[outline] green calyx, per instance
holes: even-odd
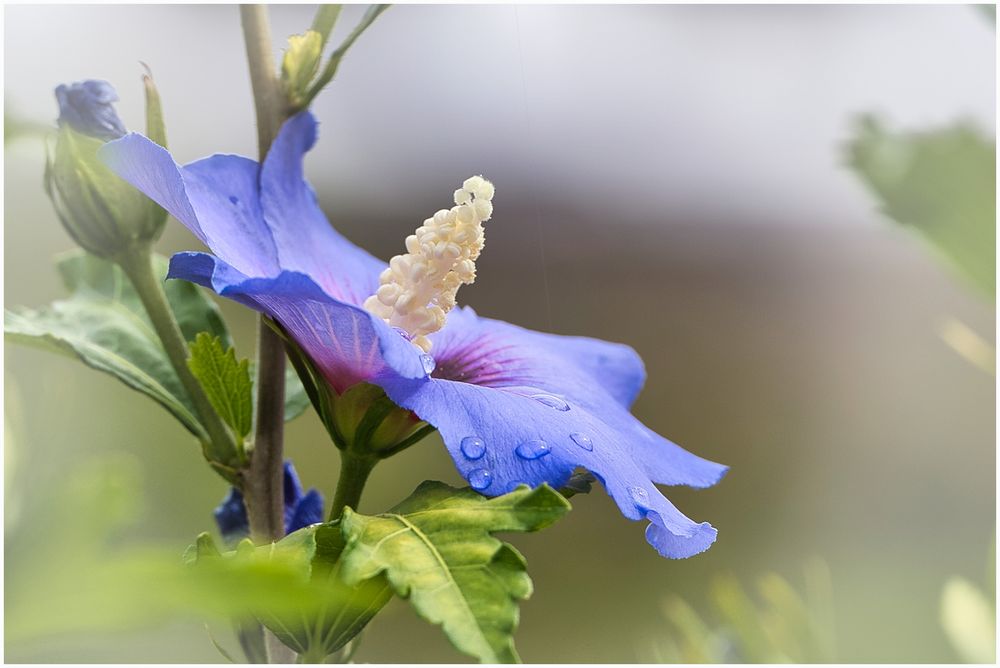
[[[330,396],[330,423],[327,427],[338,448],[350,450],[356,454],[383,459],[399,452],[418,441],[433,430],[431,426],[419,419],[410,411],[398,406],[387,397],[381,388],[367,383],[360,383],[350,388],[342,394]]]
[[[410,411],[395,404],[380,387],[367,383],[359,383],[338,394],[329,384],[302,349],[275,323],[271,323],[285,342],[289,358],[303,385],[308,396],[336,447],[356,458],[378,461],[399,453],[434,431],[434,427],[423,421]]]

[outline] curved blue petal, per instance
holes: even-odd
[[[309,275],[328,295],[344,303],[359,305],[378,288],[378,276],[387,266],[337,233],[325,218],[303,174],[302,160],[315,141],[317,123],[309,112],[301,112],[283,125],[262,167],[251,159],[230,155],[216,155],[180,167],[163,147],[134,132],[103,146],[98,153],[109,168],[166,209],[192,231],[216,256],[247,277],[273,277],[286,270]]]
[[[236,542],[249,534],[249,524],[243,497],[240,491],[233,486],[224,500],[213,512],[216,523],[225,542],[230,543]]]
[[[248,278],[218,258],[204,253],[177,253],[171,259],[168,278],[182,278],[210,288],[220,295],[232,299],[270,316],[281,325],[310,358],[336,392],[340,393],[359,382],[377,382],[381,377],[423,378],[427,375],[420,359],[420,351],[378,317],[359,307],[340,302],[331,297],[306,274],[285,271],[271,278]]]
[[[649,429],[627,411],[644,378],[643,366],[636,353],[628,346],[579,337],[568,337],[531,331],[500,321],[479,317],[469,308],[453,310],[444,329],[432,337],[436,366],[433,377],[507,390],[522,396],[546,395],[612,419],[625,438],[623,447],[653,481],[661,484],[706,487],[713,485],[725,474],[727,467],[694,455]]]
[[[626,517],[635,520],[647,518],[655,528],[647,531],[647,538],[662,555],[680,559],[701,552],[713,542],[716,532],[708,523],[694,524],[662,496],[630,450],[629,440],[634,434],[626,420],[627,412],[608,396],[608,410],[599,413],[572,402],[552,402],[553,395],[526,396],[521,389],[484,387],[462,382],[433,378],[422,381],[394,379],[379,382],[393,400],[438,428],[459,471],[474,489],[491,497],[508,492],[520,484],[562,486],[578,466],[595,473]]]
[[[489,374],[504,365],[500,358],[520,357],[524,348],[544,357],[540,376],[545,377],[544,367],[548,366],[552,357],[568,362],[578,370],[590,376],[592,382],[587,386],[598,386],[627,408],[633,404],[645,382],[645,367],[639,355],[629,346],[586,337],[556,335],[529,330],[501,321],[479,317],[471,307],[454,308],[450,313],[444,329],[431,336],[439,369],[444,361],[462,368],[470,382],[490,384]],[[493,354],[484,356],[484,346],[492,341],[496,343]],[[520,364],[512,359],[506,364],[512,367]]]
[[[294,512],[286,520],[286,533],[290,534],[300,529],[313,524],[324,522],[324,501],[322,495],[315,489],[310,489],[301,499],[294,508]]]
[[[105,145],[99,151],[100,157],[111,170],[155,201],[186,226],[218,256],[247,275],[273,275],[280,271],[276,252],[271,234],[264,221],[260,205],[257,163],[249,159],[231,155],[217,155],[197,161],[185,167],[179,167],[165,149],[141,135],[133,133]]]
[[[286,522],[288,521],[296,506],[302,497],[303,491],[299,478],[291,461],[285,460],[283,470],[283,496],[285,511]]]
[[[303,169],[304,154],[315,144],[317,123],[311,113],[303,111],[286,121],[265,158],[261,180],[261,199],[264,216],[273,236],[282,269],[306,273],[331,296],[343,302],[360,305],[378,289],[378,277],[387,265],[348,241],[332,227],[319,207],[314,193],[305,180]]]

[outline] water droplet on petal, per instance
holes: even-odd
[[[634,486],[627,489],[634,503],[643,510],[649,509],[649,499],[647,491],[643,487]]]
[[[588,451],[593,451],[593,443],[591,438],[584,434],[576,432],[570,435],[571,440],[580,447]]]
[[[569,404],[561,398],[547,394],[535,394],[530,397],[543,404],[560,411],[566,411],[570,410]]]
[[[544,440],[536,439],[519,444],[514,452],[523,459],[532,460],[540,458],[546,455],[550,454],[551,450]]]
[[[485,469],[475,469],[469,473],[468,478],[469,483],[472,488],[478,491],[484,490],[491,485],[493,476],[489,470]]]
[[[392,329],[402,336],[402,337],[408,341],[412,341],[413,337],[409,332],[402,328],[398,327],[393,327]]]
[[[483,440],[478,437],[470,436],[463,439],[460,445],[460,449],[465,457],[472,460],[480,459],[486,453],[486,446]]]
[[[436,366],[436,362],[432,356],[425,353],[420,355],[420,361],[422,365],[424,371],[428,376],[433,372]]]
[[[233,195],[229,196],[229,201],[234,205],[238,204],[239,200],[237,196]]]

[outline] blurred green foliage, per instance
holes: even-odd
[[[849,162],[875,194],[889,217],[920,232],[933,246],[965,274],[978,289],[992,297],[995,293],[996,142],[971,124],[961,123],[942,129],[909,133],[891,132],[873,115],[862,117],[855,139],[849,145]]]
[[[945,631],[954,648],[963,661],[971,663],[992,664],[996,662],[996,619],[995,596],[988,597],[985,592],[965,578],[959,576],[955,576],[948,580],[942,592],[941,619]]]
[[[663,602],[663,613],[670,626],[665,637],[654,642],[651,659],[661,663],[816,663],[835,661],[834,626],[830,575],[826,564],[819,560],[812,560],[805,565],[805,593],[800,595],[789,582],[775,573],[765,574],[756,581],[756,601],[733,575],[718,576],[712,581],[709,592],[711,612],[707,619],[681,598],[674,596]]]
[[[91,461],[71,473],[65,485],[33,497],[33,511],[6,534],[6,543],[18,547],[11,553],[18,578],[7,580],[5,627],[6,643],[20,646],[64,635],[103,631],[116,632],[156,625],[175,618],[244,619],[262,609],[277,615],[303,614],[319,605],[308,586],[309,541],[301,537],[280,546],[241,552],[239,558],[215,559],[192,566],[183,562],[181,553],[170,548],[117,546],[122,530],[142,517],[141,489],[138,462],[127,455]]]
[[[4,142],[5,146],[9,143],[22,138],[42,138],[56,129],[52,126],[25,119],[19,114],[5,106],[4,113]]]

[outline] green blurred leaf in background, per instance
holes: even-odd
[[[800,594],[785,578],[770,572],[757,579],[755,600],[732,574],[717,576],[711,583],[709,594],[712,613],[708,622],[684,600],[675,596],[664,601],[663,612],[669,623],[669,632],[653,646],[651,660],[663,663],[825,663],[835,661],[834,623],[830,575],[825,563],[814,558],[805,565],[805,594]]]
[[[5,311],[5,334],[8,339],[74,356],[92,368],[111,374],[129,386],[149,396],[169,411],[195,436],[204,441],[206,435],[182,386],[130,282],[116,265],[81,251],[75,251],[61,257],[56,264],[70,297],[40,309],[19,308]],[[199,332],[210,332],[228,346],[232,343],[217,307],[193,284],[183,281],[168,281],[165,286],[168,299],[186,340],[193,340]],[[157,268],[161,276],[166,276],[166,259],[157,256]]]
[[[854,138],[848,148],[849,163],[873,191],[887,216],[903,224],[915,228],[980,290],[992,298],[995,294],[996,149],[994,140],[968,122],[936,130],[903,133],[888,131],[876,117],[869,115],[861,118]]]

